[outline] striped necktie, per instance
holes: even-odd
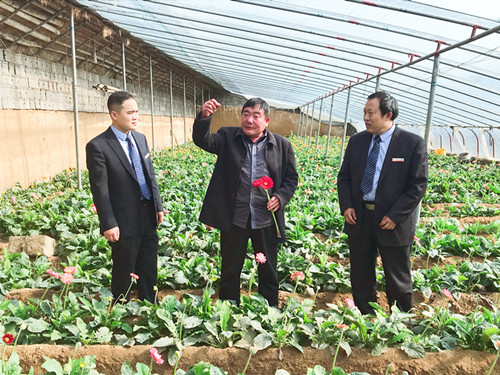
[[[377,134],[374,138],[373,146],[368,156],[367,161],[362,179],[361,185],[361,189],[363,194],[367,194],[372,190],[377,161],[379,153],[381,137]]]
[[[141,161],[138,153],[132,142],[130,134],[126,138],[128,145],[129,155],[132,163],[131,163],[135,172],[137,179],[139,183],[141,193],[143,197],[147,199],[151,199],[151,191],[147,183],[145,178]]]

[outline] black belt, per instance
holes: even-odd
[[[373,201],[363,201],[364,208],[367,210],[374,211],[375,209],[375,202]]]
[[[145,198],[141,198],[141,204],[143,207],[148,205],[152,204],[152,200],[147,199]]]

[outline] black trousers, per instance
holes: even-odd
[[[381,255],[386,281],[386,293],[390,307],[395,303],[400,310],[407,312],[412,308],[412,294],[413,286],[411,277],[410,246],[381,246],[376,239],[376,229],[380,224],[374,220],[373,211],[365,209],[359,223],[361,227],[358,235],[348,237],[350,252],[350,276],[354,302],[363,314],[373,314],[374,310],[368,303],[377,301],[376,282],[376,266],[377,248]]]
[[[154,288],[157,284],[157,262],[158,236],[156,232],[155,210],[153,202],[146,202],[142,204],[141,213],[141,217],[139,222],[142,227],[142,236],[128,237],[126,233],[120,233],[120,239],[116,242],[110,243],[112,250],[112,260],[113,262],[111,288],[114,298],[119,299],[124,298],[129,301],[130,292],[125,296],[131,285],[131,278],[130,273],[134,273],[138,275],[137,286],[139,299],[143,300],[147,300],[154,303],[156,294]]]
[[[254,254],[263,253],[267,259],[265,263],[258,265],[258,293],[262,295],[268,302],[270,306],[278,306],[278,285],[277,262],[277,243],[272,241],[275,229],[274,225],[261,229],[241,228],[233,225],[230,232],[221,232],[221,249],[222,263],[219,298],[223,300],[233,300],[239,303],[240,297],[240,277],[244,262],[247,250],[248,240],[251,238]]]

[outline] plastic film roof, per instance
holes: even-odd
[[[500,2],[488,0],[464,1],[450,0],[419,2],[403,0],[382,1],[338,0],[290,0],[286,1],[242,0],[231,1],[165,0],[118,1],[112,0],[78,0],[79,4],[86,6],[130,33],[219,83],[230,92],[251,96],[259,96],[272,101],[300,107],[324,96],[323,112],[329,110],[331,99],[328,95],[334,92],[333,114],[343,118],[348,86],[352,84],[349,120],[362,122],[362,111],[367,95],[374,91],[377,74],[381,73],[380,89],[389,91],[398,99],[401,107],[399,121],[404,124],[425,124],[434,58],[388,73],[392,69],[500,26]],[[452,126],[498,127],[500,123],[500,34],[496,32],[441,54],[432,125]],[[318,112],[320,105],[318,101],[315,108]]]

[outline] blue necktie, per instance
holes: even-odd
[[[363,194],[367,194],[372,190],[377,161],[379,153],[381,137],[377,134],[374,138],[373,146],[368,156],[367,161],[362,179],[361,185],[361,189]]]
[[[137,179],[139,183],[141,193],[143,197],[149,200],[151,197],[151,192],[149,187],[146,182],[141,161],[139,155],[134,146],[131,139],[131,135],[127,135],[126,139],[128,144],[129,155],[132,163],[133,168],[136,174]]]

